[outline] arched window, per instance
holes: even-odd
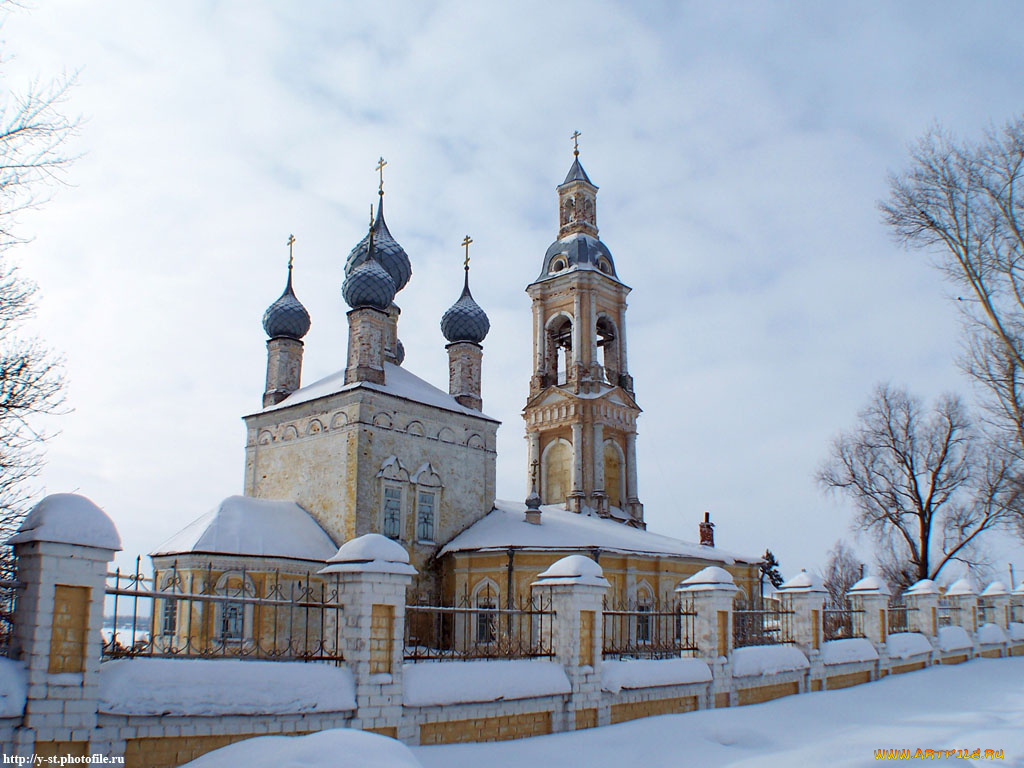
[[[214,638],[221,644],[240,644],[252,635],[252,606],[241,602],[228,601],[216,603],[214,630]],[[227,571],[218,579],[215,589],[215,594],[235,598],[255,597],[256,593],[255,586],[249,577],[238,571]]]
[[[484,579],[474,589],[472,598],[473,606],[476,610],[474,614],[475,620],[474,636],[477,644],[489,644],[495,642],[497,635],[497,622],[500,593],[496,584],[491,579]]]
[[[623,504],[622,492],[624,485],[624,459],[620,447],[612,440],[607,440],[604,444],[603,452],[604,462],[604,475],[605,491],[609,506],[622,508]]]
[[[605,315],[600,315],[596,323],[597,343],[600,355],[600,361],[603,368],[606,381],[613,385],[617,385],[620,368],[618,336],[614,322]]]
[[[558,438],[544,448],[541,459],[542,469],[541,483],[543,504],[553,504],[563,502],[571,491],[572,445],[562,438]]]
[[[653,594],[649,587],[645,583],[638,586],[637,591],[636,606],[637,614],[636,637],[638,644],[649,644],[651,641],[651,617],[643,614],[649,614],[653,609]]]

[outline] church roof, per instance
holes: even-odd
[[[152,552],[150,556],[160,556],[196,553],[290,558],[323,562],[337,553],[337,546],[311,515],[294,502],[262,499],[235,495],[224,499],[217,507],[191,523]]]
[[[615,281],[619,282],[612,256],[607,246],[599,239],[584,233],[572,233],[553,242],[546,251],[541,271],[535,282],[561,275],[577,270],[590,270],[600,272]],[[556,257],[560,257],[566,263],[562,270],[554,270]],[[609,271],[605,272],[599,268],[602,260],[606,261]]]
[[[578,157],[575,157],[572,165],[569,170],[565,179],[562,185],[575,181],[584,181],[592,186],[596,186],[590,180],[578,159]]]
[[[449,394],[422,379],[400,366],[384,362],[385,381],[383,385],[364,381],[345,384],[345,371],[341,370],[297,390],[279,403],[264,408],[263,413],[311,401],[361,387],[367,388],[426,405],[497,422],[497,420],[482,413],[462,405]]]
[[[759,563],[761,557],[745,556],[631,527],[599,517],[569,512],[560,506],[550,505],[542,506],[541,525],[525,522],[525,503],[496,500],[495,507],[490,513],[458,535],[443,547],[439,555],[460,551],[483,550],[505,550],[512,547],[540,550],[600,549],[605,552],[627,553],[660,556],[687,557],[721,563]]]

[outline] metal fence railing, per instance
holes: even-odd
[[[961,609],[950,602],[945,598],[940,598],[939,604],[936,615],[938,628],[961,625],[960,615]]]
[[[653,659],[670,658],[693,654],[697,649],[694,627],[695,612],[692,601],[631,601],[613,604],[606,600],[603,611],[603,656],[607,659]]]
[[[177,565],[152,577],[141,575],[137,560],[135,573],[116,571],[108,575],[107,602],[114,612],[104,618],[103,658],[107,659],[139,656],[208,658],[212,657],[343,662],[340,633],[342,614],[338,584],[318,579],[311,573],[303,577],[277,573],[252,576],[244,570],[220,572],[211,569],[179,570]]]
[[[540,594],[511,606],[499,607],[498,595],[489,589],[471,596],[463,596],[458,605],[442,606],[419,604],[406,606],[404,658],[409,661],[534,658],[554,656],[553,634],[554,616],[550,599]]]
[[[793,643],[791,626],[793,613],[792,609],[768,607],[759,603],[748,604],[736,602],[733,611],[733,646],[737,648],[752,646],[789,643]]]
[[[908,609],[906,605],[896,603],[889,605],[887,616],[887,630],[888,634],[905,633],[909,631]]]
[[[823,633],[825,641],[865,636],[864,619],[864,612],[858,609],[854,609],[848,604],[826,606],[823,615]]]
[[[1011,602],[1010,613],[1010,621],[1016,623],[1024,623],[1024,603]]]

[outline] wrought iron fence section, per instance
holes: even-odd
[[[550,598],[540,595],[499,608],[497,593],[487,590],[472,597],[464,595],[456,605],[442,606],[423,604],[406,605],[404,658],[411,662],[421,661],[550,657],[554,655],[553,634],[554,616]]]
[[[694,626],[696,614],[691,601],[677,600],[643,602],[631,601],[610,605],[606,599],[602,613],[603,627],[603,657],[608,658],[660,659],[692,655],[697,650]]]
[[[303,578],[276,572],[260,585],[244,570],[215,572],[210,564],[204,571],[179,572],[177,565],[158,575],[159,581],[141,574],[139,559],[134,573],[110,572],[105,593],[114,610],[104,621],[103,658],[108,659],[142,656],[316,661],[340,664],[343,660],[341,637],[342,608],[338,582],[314,581],[312,572]]]
[[[987,623],[1000,623],[1000,618],[995,605],[990,602],[987,598],[980,598],[977,607],[977,622],[979,627]]]
[[[961,625],[960,616],[960,607],[954,605],[945,598],[940,598],[936,616],[937,624],[939,628],[950,626],[957,626]]]
[[[909,626],[908,609],[906,605],[895,603],[889,606],[887,616],[887,630],[888,634],[906,633],[910,631]]]
[[[864,615],[862,610],[852,608],[848,603],[837,605],[826,605],[823,614],[823,634],[826,641],[865,636],[864,627]]]
[[[735,602],[733,610],[733,646],[737,648],[762,645],[793,643],[791,626],[794,610],[784,607],[771,607],[761,603],[751,603]]]
[[[1014,623],[1024,623],[1024,603],[1011,602],[1010,609],[1010,621]]]

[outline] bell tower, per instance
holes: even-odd
[[[564,503],[571,512],[596,514],[643,528],[643,507],[638,498],[636,463],[636,420],[641,411],[634,398],[632,377],[628,373],[626,341],[626,298],[631,289],[619,280],[610,250],[597,237],[596,200],[597,186],[592,183],[579,162],[578,132],[573,134],[574,160],[564,181],[558,188],[558,238],[546,251],[540,274],[526,289],[532,301],[534,371],[524,415],[529,450],[528,463],[539,467],[538,491],[544,504]]]

